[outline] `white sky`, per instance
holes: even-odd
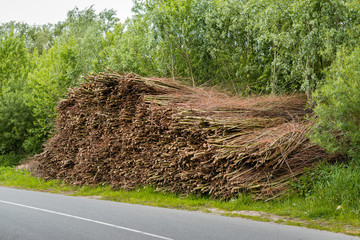
[[[75,6],[82,10],[93,5],[97,13],[105,9],[113,9],[117,11],[117,17],[123,22],[127,17],[131,17],[131,9],[133,5],[132,0],[54,0],[0,0],[0,23],[8,22],[14,20],[20,22],[24,22],[33,25],[33,24],[40,25],[48,23],[57,23],[58,21],[62,21],[66,19],[66,15],[68,11],[73,9]]]

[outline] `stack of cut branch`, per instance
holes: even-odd
[[[114,72],[88,76],[81,86],[70,91],[67,99],[61,101],[58,106],[58,116],[55,135],[48,141],[43,152],[33,158],[39,162],[33,172],[45,178],[63,179],[70,183],[95,185],[102,184],[109,184],[115,188],[133,189],[134,187],[146,185],[155,186],[160,190],[179,193],[202,195],[209,195],[216,198],[228,199],[245,191],[257,193],[259,197],[278,196],[287,191],[289,182],[303,174],[305,169],[319,162],[335,158],[326,153],[323,149],[310,143],[306,135],[309,123],[303,117],[308,113],[305,109],[306,98],[299,96],[243,98],[230,97],[215,91],[188,87],[167,79],[143,78],[133,74],[118,74]]]

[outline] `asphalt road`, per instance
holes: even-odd
[[[121,203],[38,192],[34,192],[0,187],[0,240],[62,240],[66,239],[83,240],[114,240],[146,240],[172,239],[181,240],[223,240],[294,240],[316,240],[346,240],[359,238],[327,232],[302,228],[248,220],[239,218],[233,218],[201,213]]]

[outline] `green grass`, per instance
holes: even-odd
[[[214,200],[206,197],[184,196],[173,194],[157,192],[155,188],[147,187],[142,187],[132,191],[118,190],[114,190],[107,186],[99,186],[95,187],[87,186],[72,186],[60,181],[51,180],[47,181],[31,176],[28,171],[20,170],[16,170],[12,167],[0,167],[0,185],[4,186],[78,196],[96,197],[107,200],[162,207],[209,212],[230,216],[237,216],[249,218],[254,220],[271,221],[283,224],[304,226],[306,227],[346,233],[360,236],[360,223],[359,219],[358,202],[350,199],[357,199],[360,195],[354,196],[344,196],[348,194],[355,194],[360,186],[354,184],[349,186],[349,181],[352,182],[353,178],[360,177],[360,169],[358,177],[355,169],[344,166],[338,167],[323,166],[318,169],[318,179],[313,176],[307,178],[301,179],[302,194],[293,194],[289,197],[278,200],[273,200],[268,202],[262,201],[254,201],[250,195],[243,195],[227,201]],[[246,211],[256,211],[267,212],[257,216],[249,215]],[[334,198],[330,196],[342,195],[337,193],[343,193],[344,197]],[[329,186],[335,187],[335,190],[329,191]],[[321,177],[320,173],[324,174],[329,177]]]

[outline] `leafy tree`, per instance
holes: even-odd
[[[60,22],[56,24],[47,24],[39,26],[37,25],[30,25],[26,23],[11,21],[11,22],[0,24],[0,35],[9,33],[13,31],[16,36],[23,37],[25,42],[25,46],[31,54],[36,50],[37,52],[41,54],[43,50],[48,49],[53,46],[56,37],[60,36],[64,27],[63,23]]]
[[[100,54],[105,46],[103,45],[105,36],[108,32],[113,30],[115,26],[119,21],[114,10],[105,10],[97,14],[92,6],[83,10],[76,8],[68,12],[67,18],[64,22],[64,28],[63,33],[59,38],[59,42],[65,44],[70,41],[73,41],[75,49],[77,49],[75,57],[77,63],[77,67],[80,72],[84,74],[94,70],[98,71],[103,70],[103,64],[106,59],[102,59],[102,55]]]
[[[273,1],[267,0],[260,3],[256,1],[248,1],[246,4],[247,15],[250,16],[252,20],[249,27],[254,33],[254,45],[257,47],[256,54],[262,56],[262,61],[261,63],[264,67],[264,73],[268,81],[261,87],[270,89],[273,94],[277,93],[279,88],[281,79],[286,68],[286,64],[287,62],[284,54],[286,51],[291,40],[287,31],[291,22],[289,15],[290,10],[289,5],[290,1]]]
[[[324,83],[314,94],[314,98],[316,102],[315,113],[317,117],[313,129],[313,133],[311,137],[314,142],[332,152],[340,152],[360,160],[360,71],[360,48],[358,47],[351,53],[345,50],[341,51],[337,56],[337,60],[333,64],[329,70]]]
[[[0,36],[0,55],[1,59],[0,64],[0,89],[7,83],[9,79],[13,78],[14,79],[24,79],[30,67],[29,62],[29,54],[28,54],[24,44],[24,39],[19,39],[21,38],[15,36],[13,32],[11,32],[5,35]]]
[[[203,30],[197,30],[204,33],[200,38],[204,40],[199,46],[203,46],[199,52],[206,52],[208,56],[206,59],[207,61],[202,63],[203,74],[202,78],[207,81],[211,80],[209,84],[226,85],[230,86],[233,91],[239,94],[241,93],[245,94],[257,87],[251,83],[258,81],[261,76],[263,64],[259,62],[260,58],[256,58],[255,54],[254,39],[254,32],[251,28],[253,17],[247,10],[242,0],[232,0],[230,1],[208,1],[207,6],[194,9],[198,16],[204,16],[204,23]]]
[[[161,59],[162,51],[162,43],[156,41],[154,34],[149,27],[150,22],[145,18],[138,18],[126,22],[125,24],[118,24],[113,33],[107,33],[107,39],[103,42],[106,46],[102,52],[102,53],[105,58],[105,65],[106,65],[115,70],[130,72],[135,72],[142,75],[159,75],[166,76],[168,73],[165,67],[166,63]]]
[[[68,17],[62,24],[61,34],[55,41],[54,46],[49,49],[44,51],[41,55],[34,54],[36,67],[29,75],[27,82],[27,93],[25,96],[27,102],[27,106],[33,110],[34,122],[34,127],[30,129],[30,137],[26,139],[24,146],[28,152],[38,151],[43,143],[51,134],[56,116],[56,107],[60,99],[64,97],[69,87],[74,86],[79,83],[81,74],[86,74],[93,70],[98,71],[102,69],[104,60],[100,54],[104,47],[103,42],[106,32],[111,30],[118,20],[113,10],[106,10],[97,15],[92,7],[91,7],[82,11],[76,8],[68,12]]]
[[[161,68],[158,68],[158,71],[169,74],[170,72],[172,76],[178,75],[190,78],[193,84],[195,84],[194,62],[196,54],[191,52],[194,39],[194,35],[195,19],[192,15],[192,10],[195,0],[175,1],[150,0],[152,1],[135,1],[135,6],[134,8],[137,13],[132,24],[145,23],[144,27],[147,27],[146,33],[152,39],[145,43],[146,48],[141,51],[149,49],[149,54]],[[141,31],[139,27],[143,26],[138,26],[137,31]],[[150,46],[155,43],[155,47]],[[157,52],[152,51],[155,48]],[[135,30],[137,28],[131,28]]]
[[[12,31],[8,34],[0,37],[0,57],[2,60],[0,63],[0,125],[0,154],[7,154],[12,152],[16,153],[20,153],[24,152],[23,144],[29,133],[28,129],[32,127],[33,118],[31,110],[25,103],[24,94],[24,88],[27,76],[32,67],[32,64],[29,53],[25,47],[24,38],[16,37]]]
[[[247,0],[173,0],[169,1],[157,0],[137,0],[134,5],[135,17],[130,24],[137,24],[138,28],[125,28],[121,36],[127,38],[128,31],[133,32],[132,39],[142,46],[152,46],[148,49],[143,47],[140,52],[153,60],[153,64],[149,65],[149,61],[137,61],[138,55],[125,56],[127,51],[118,53],[117,59],[127,59],[127,69],[132,68],[132,62],[136,70],[146,66],[157,66],[156,74],[189,77],[193,83],[200,84],[204,83],[232,85],[235,90],[240,87],[241,92],[267,92],[278,93],[296,91],[306,92],[309,96],[324,76],[324,71],[334,60],[338,47],[342,45],[354,45],[357,38],[359,13],[354,6],[354,1],[331,0],[327,1],[320,0],[312,1],[308,0],[292,1],[281,0],[276,2],[268,0],[263,1]],[[146,38],[153,40],[146,41],[141,31],[145,32]],[[126,44],[128,40],[124,40],[119,46]],[[129,49],[133,48],[130,42]]]
[[[39,150],[42,144],[49,136],[51,134],[56,116],[56,107],[60,99],[65,96],[65,94],[70,86],[74,86],[77,82],[81,72],[76,61],[77,50],[74,41],[71,41],[66,44],[61,44],[60,42],[56,42],[54,46],[45,52],[40,56],[35,56],[35,62],[36,66],[34,70],[29,74],[27,82],[27,94],[25,95],[27,106],[33,110],[34,122],[34,127],[30,131],[31,135],[25,142],[25,147],[27,151],[32,152]]]
[[[16,89],[14,85],[17,80],[12,79],[13,82],[6,85],[8,86],[4,88],[0,97],[0,154],[16,153],[19,154],[26,152],[23,145],[29,135],[29,129],[33,128],[33,123],[34,119],[32,115],[31,109],[27,106],[23,97],[24,93],[23,89]]]
[[[296,1],[292,4],[293,33],[294,37],[297,41],[292,56],[293,61],[292,74],[292,78],[300,80],[302,90],[306,91],[309,96],[324,76],[324,70],[333,62],[336,55],[337,49],[341,44],[346,44],[349,39],[349,30],[357,19],[350,15],[350,10],[343,1],[337,0],[326,1],[318,0],[314,1],[306,0]],[[342,26],[346,26],[344,29]]]
[[[136,24],[137,28],[129,27],[123,32],[124,44],[114,44],[119,48],[126,43],[127,31],[133,32],[132,41],[140,42],[142,47],[139,55],[147,57],[151,59],[143,62],[157,71],[151,73],[153,74],[176,77],[187,77],[195,84],[220,84],[229,79],[235,88],[242,84],[233,80],[240,77],[243,82],[247,81],[249,75],[259,78],[258,68],[244,66],[248,60],[253,65],[255,61],[252,49],[249,44],[252,39],[249,29],[246,29],[246,23],[249,23],[249,17],[245,18],[242,15],[243,9],[240,0],[226,1],[215,1],[211,0],[201,1],[196,0],[186,1],[168,1],[155,0],[151,1],[136,1],[135,8],[135,17],[128,25],[132,26]],[[126,51],[118,53],[117,59],[129,59],[129,55],[125,57]],[[142,61],[139,61],[138,68],[142,67]],[[143,40],[144,33],[147,41]]]

